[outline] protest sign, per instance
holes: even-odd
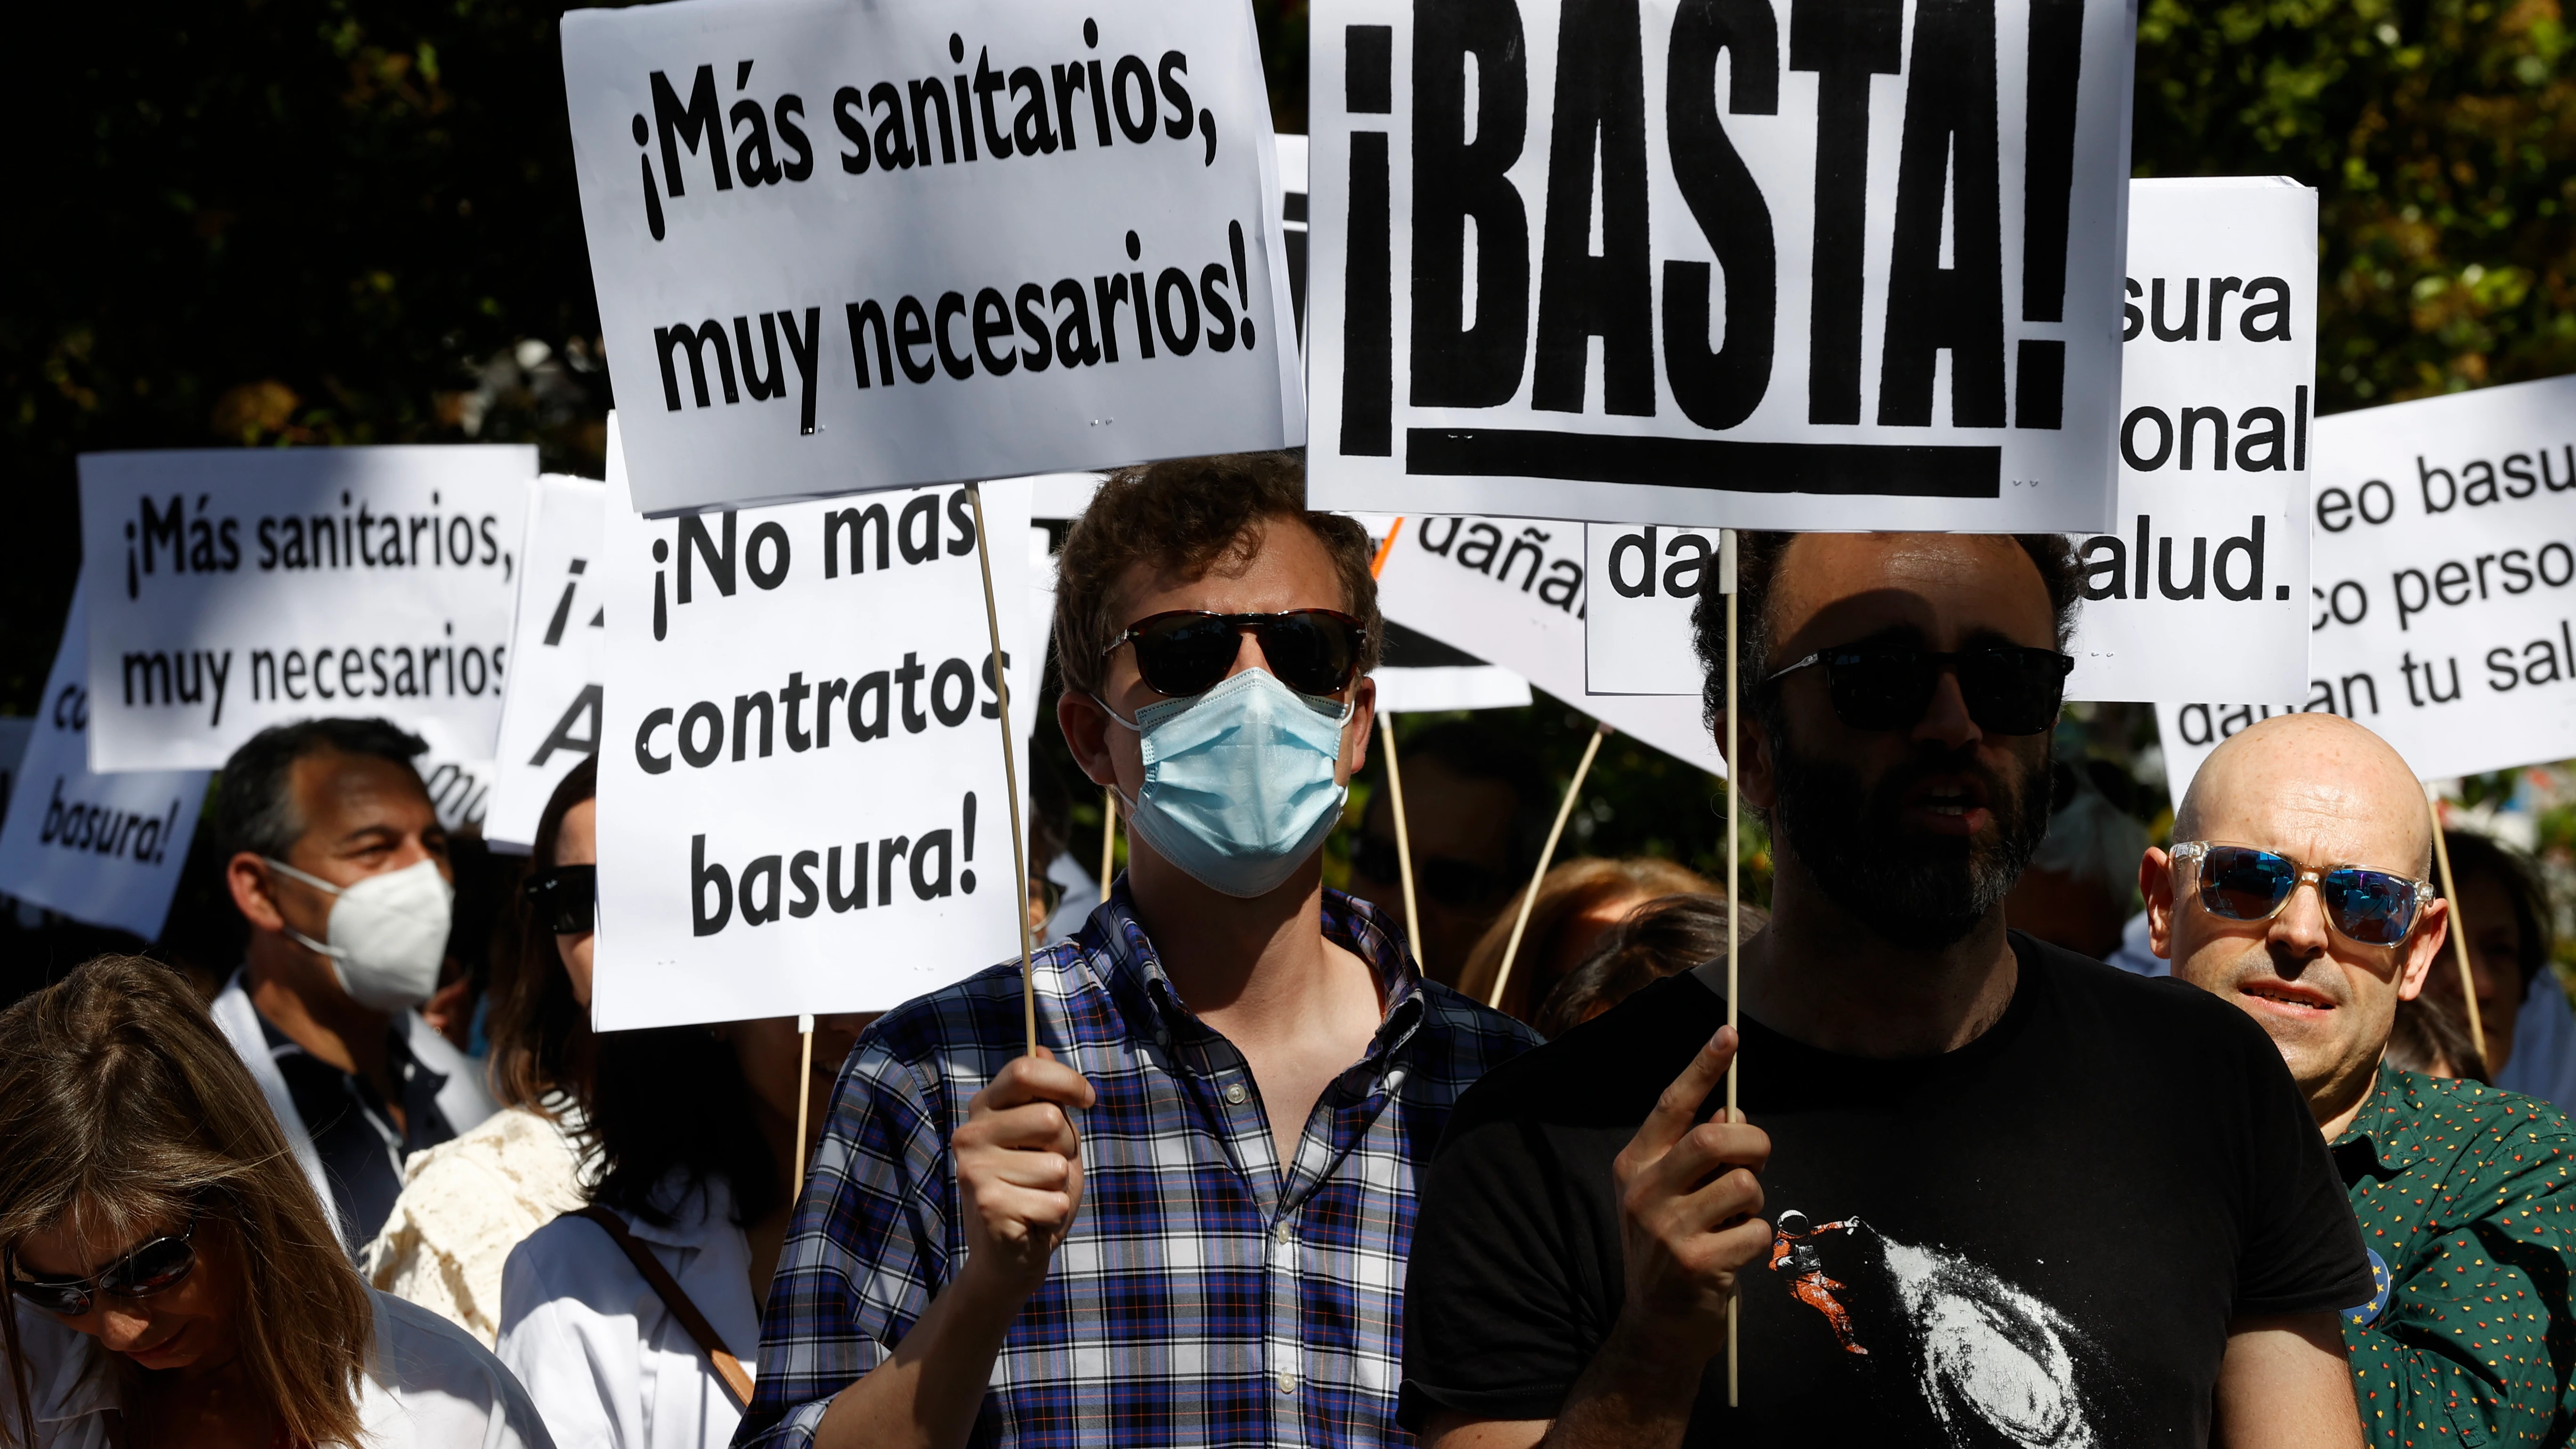
[[[882,1009],[1016,955],[1019,931],[997,691],[970,498],[962,487],[907,490],[876,497],[646,520],[627,501],[623,465],[636,443],[611,456],[605,512],[606,716],[599,799],[600,909],[595,1024],[602,1030],[819,1012]],[[1003,639],[1026,640],[1028,486],[987,484],[983,503]],[[1032,709],[1038,672],[1026,658],[1003,660],[1015,704]]]
[[[1405,517],[1379,575],[1380,605],[1389,619],[1521,675],[1531,684],[1700,769],[1723,775],[1723,759],[1703,725],[1697,697],[1586,698],[1584,613],[1587,597],[1582,527],[1523,518]]]
[[[1381,662],[1371,677],[1376,681],[1376,708],[1381,715],[1520,707],[1533,702],[1528,680],[1508,669],[1484,661],[1467,652],[1389,619]]]
[[[1310,148],[1307,136],[1284,134],[1277,137],[1280,177],[1283,196],[1282,229],[1285,257],[1300,348],[1303,349],[1308,265]]]
[[[2576,378],[2555,378],[2349,412],[2316,420],[2311,482],[2312,578],[2306,604],[2311,630],[2306,692],[2257,704],[2198,702],[2208,696],[2185,694],[2158,705],[2170,778],[2178,795],[2210,747],[2268,713],[2312,709],[2352,717],[2386,738],[2424,779],[2444,778],[2576,757],[2576,453]]]
[[[194,770],[92,774],[86,733],[91,714],[86,636],[87,584],[77,587],[58,649],[0,829],[0,892],[88,923],[130,932],[149,940],[159,936],[204,803],[208,774]]]
[[[318,716],[382,716],[421,735],[437,757],[489,760],[498,726],[527,480],[537,473],[534,447],[485,445],[211,450],[91,454],[80,457],[84,555],[93,582],[87,643],[91,695],[90,764],[95,771],[220,768],[233,749],[266,726]]]
[[[1701,694],[1702,674],[1695,650],[1692,619],[1702,587],[1715,585],[1723,531],[1662,526],[1584,524],[1585,576],[1609,584],[1607,591],[1596,591],[1584,610],[1586,693],[1592,696]]]
[[[2300,692],[2308,675],[2309,475],[2315,342],[2316,193],[2283,177],[2136,181],[2131,185],[2117,528],[2077,541],[2086,575],[2067,698],[2140,701],[2186,697],[2275,698]]]
[[[525,850],[531,845],[544,805],[563,776],[598,749],[603,721],[604,590],[599,569],[603,540],[605,486],[597,481],[562,475],[544,475],[531,483],[511,651],[514,666],[502,708],[497,759],[483,828],[486,839],[498,847]],[[610,448],[617,449],[618,420],[612,413]]]
[[[1310,288],[1314,477],[1318,506],[1814,529],[2093,530],[2112,518],[2133,7],[2099,0],[2003,0],[2003,4],[1678,0],[1595,6],[1554,0],[1326,0],[1313,10]]]
[[[860,7],[820,0],[689,0],[657,6],[572,12],[563,22],[565,69],[583,215],[639,507],[646,513],[1302,444],[1302,384],[1277,215],[1277,155],[1250,9],[1123,0],[1077,12],[1036,0],[896,0]]]

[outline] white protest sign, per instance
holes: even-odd
[[[574,11],[563,20],[565,70],[582,208],[638,504],[646,513],[1293,445],[1304,442],[1302,383],[1279,228],[1277,156],[1250,9],[1116,0],[1078,11],[1036,0],[684,0],[647,7]]]
[[[534,447],[481,445],[212,450],[91,454],[80,457],[84,554],[90,579],[91,768],[98,771],[221,767],[233,749],[266,726],[321,716],[382,716],[424,737],[436,757],[489,760],[498,726],[527,480],[537,473]]]
[[[1435,516],[1404,518],[1379,576],[1379,603],[1388,618],[1525,677],[1527,683],[1567,701],[1664,752],[1713,774],[1724,774],[1722,757],[1703,725],[1697,697],[1585,698],[1585,611],[1587,607],[1581,526],[1529,519]]]
[[[524,850],[532,844],[543,808],[562,777],[598,749],[602,727],[605,632],[604,586],[599,570],[605,525],[603,483],[564,475],[544,475],[531,483],[511,653],[514,666],[502,709],[498,751],[484,834],[494,845]],[[619,421],[611,415],[612,451]]]
[[[2131,183],[2117,528],[2076,541],[2087,573],[2066,697],[2087,700],[2285,697],[2302,689],[2308,675],[2309,487],[2315,342],[2316,192],[2282,178],[2215,178]]]
[[[2314,360],[2315,192],[2275,177],[2133,182],[2130,209],[2118,532],[2073,540],[2087,570],[2066,697],[2091,700],[2148,700],[2198,694],[2254,699],[2299,691],[2308,676],[2308,476]],[[1588,615],[1589,683],[1593,692],[1698,694],[1700,677],[1688,626],[1702,561],[1715,546],[1716,530],[1592,524],[1588,533],[1591,576],[1611,581]]]
[[[91,924],[127,931],[150,940],[160,933],[204,803],[208,773],[192,770],[91,774],[86,734],[91,711],[86,648],[86,583],[77,588],[30,740],[0,825],[0,892]]]
[[[2576,378],[2556,378],[2343,413],[2316,420],[2313,446],[2309,671],[2304,697],[2254,705],[2192,702],[2194,695],[2158,704],[2170,779],[2178,795],[2210,747],[2268,713],[2310,709],[2353,717],[2387,739],[2423,779],[2443,778],[2576,757],[2576,467]]]
[[[625,501],[621,462],[611,457],[604,556],[607,619],[606,718],[599,798],[601,922],[594,1015],[599,1030],[820,1012],[884,1009],[1012,956],[1018,943],[1011,833],[994,673],[970,497],[962,487],[647,521]],[[1002,639],[1026,641],[1028,487],[1004,482],[982,490]],[[1023,657],[1006,661],[1015,711],[1035,708],[1037,668]]]
[[[1308,268],[1310,150],[1307,136],[1282,134],[1276,138],[1283,200],[1282,225],[1284,250],[1301,352],[1303,348]]]
[[[1313,9],[1310,308],[1314,496],[1318,506],[1812,529],[2091,530],[2111,519],[2134,6],[2114,0],[1656,0],[1613,6],[1548,0],[1324,0]]]
[[[1723,531],[1650,525],[1594,524],[1583,525],[1587,578],[1608,582],[1610,589],[1593,593],[1585,608],[1586,693],[1593,696],[1662,695],[1701,697],[1702,675],[1696,654],[1692,618],[1703,586],[1715,584]]]

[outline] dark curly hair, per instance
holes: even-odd
[[[1129,621],[1117,616],[1119,584],[1134,565],[1190,579],[1248,567],[1261,524],[1275,518],[1294,518],[1314,534],[1334,560],[1347,613],[1360,620],[1368,633],[1359,672],[1375,669],[1385,632],[1370,566],[1374,555],[1362,525],[1340,515],[1307,511],[1302,453],[1291,450],[1170,460],[1118,470],[1110,475],[1071,530],[1059,560],[1054,632],[1060,678],[1066,690],[1097,692],[1104,676],[1103,655]]]
[[[1755,686],[1771,672],[1770,650],[1773,640],[1771,609],[1772,583],[1782,557],[1799,534],[1784,532],[1745,532],[1738,534],[1739,693],[1754,705],[1757,719],[1764,700]],[[2034,564],[2050,601],[2058,647],[2062,650],[2072,637],[2083,577],[2076,555],[2065,537],[2054,534],[2011,534]],[[1701,593],[1693,614],[1694,643],[1703,671],[1703,718],[1712,729],[1726,707],[1725,663],[1726,653],[1725,597],[1711,588]]]

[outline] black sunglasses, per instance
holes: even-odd
[[[2363,945],[2392,946],[2405,940],[2431,888],[2431,883],[2388,872],[2348,866],[2318,871],[2275,851],[2189,840],[2176,845],[2171,855],[2177,864],[2196,863],[2202,907],[2223,919],[2251,922],[2268,920],[2282,910],[2301,882],[2315,881],[2327,921],[2338,933]]]
[[[1201,611],[1175,611],[1151,615],[1130,625],[1103,651],[1104,655],[1132,642],[1140,671],[1148,687],[1165,696],[1192,696],[1206,692],[1225,678],[1238,652],[1237,635],[1248,631],[1257,637],[1271,673],[1295,690],[1313,696],[1335,695],[1353,680],[1368,634],[1358,620],[1333,610],[1307,609],[1273,614],[1224,614]]]
[[[140,1244],[94,1276],[80,1278],[11,1277],[11,1292],[34,1307],[70,1319],[88,1314],[101,1294],[130,1299],[146,1297],[174,1287],[189,1275],[197,1261],[191,1242],[197,1219],[193,1212],[186,1228],[178,1235],[157,1236]]]
[[[574,935],[592,931],[595,925],[596,869],[592,864],[558,866],[530,877],[523,889],[538,921],[559,935]]]
[[[1821,665],[1836,718],[1853,729],[1884,731],[1907,729],[1919,722],[1931,704],[1942,672],[1956,673],[1969,716],[1982,730],[2001,735],[2033,735],[2052,729],[2061,706],[2065,678],[2074,666],[2073,658],[2049,649],[1996,645],[1944,653],[1902,643],[1863,642],[1814,652],[1767,676],[1766,687],[1799,670]]]

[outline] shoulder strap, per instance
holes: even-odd
[[[739,1411],[749,1409],[753,1382],[737,1357],[730,1352],[707,1319],[666,1268],[643,1243],[634,1238],[623,1219],[611,1209],[593,1203],[571,1213],[600,1225],[633,1263],[701,1350],[705,1352]]]

